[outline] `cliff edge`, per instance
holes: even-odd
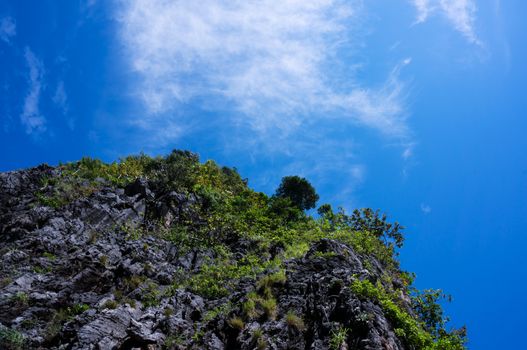
[[[400,226],[371,210],[357,210],[351,215],[324,205],[316,218],[308,215],[287,197],[269,196],[251,190],[235,169],[220,167],[210,160],[202,164],[194,153],[174,150],[168,157],[132,156],[110,165],[86,157],[78,162],[52,167],[44,165],[31,169],[0,173],[0,348],[13,349],[385,349],[465,349],[465,329],[447,330],[447,323],[439,305],[440,291],[418,291],[412,288],[412,275],[400,270],[396,255],[403,239]]]

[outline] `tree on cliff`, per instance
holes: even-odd
[[[306,179],[298,176],[287,176],[282,178],[281,184],[276,191],[275,196],[279,198],[286,198],[290,199],[292,204],[301,210],[308,210],[314,208],[319,197],[314,188]]]

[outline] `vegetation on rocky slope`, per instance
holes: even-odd
[[[131,156],[110,164],[89,158],[60,166],[40,176],[31,207],[47,207],[58,213],[67,209],[73,212],[78,204],[113,188],[122,188],[127,194],[145,202],[140,220],[115,220],[110,224],[99,225],[89,233],[86,244],[93,244],[110,234],[119,234],[125,244],[140,244],[141,256],[147,256],[162,244],[176,249],[178,259],[191,254],[193,263],[176,265],[167,278],[153,278],[149,271],[164,271],[146,260],[140,272],[119,275],[112,258],[105,255],[98,256],[97,266],[113,271],[115,284],[104,290],[112,296],[99,306],[101,310],[114,310],[126,305],[132,308],[162,308],[163,317],[173,318],[176,307],[168,302],[185,291],[205,299],[204,306],[195,320],[193,333],[168,333],[151,342],[167,348],[221,348],[206,342],[210,332],[227,348],[280,348],[269,324],[284,323],[289,338],[304,339],[292,343],[307,346],[319,338],[327,348],[342,349],[343,343],[350,348],[369,348],[361,341],[379,323],[378,314],[386,318],[391,341],[405,349],[465,349],[465,329],[449,329],[440,305],[442,291],[419,291],[412,287],[413,275],[400,269],[396,252],[404,243],[403,226],[387,221],[386,216],[370,209],[360,209],[348,214],[341,208],[335,211],[327,204],[319,206],[317,217],[307,215],[303,210],[313,208],[318,197],[307,180],[296,177],[285,178],[275,196],[253,191],[235,169],[220,166],[209,160],[202,164],[195,153],[175,150],[166,157]],[[343,304],[355,298],[360,312],[344,307],[347,311],[340,315],[338,305],[332,305],[328,322],[319,324],[320,314],[290,299],[307,283],[295,281],[311,274],[324,277],[325,269],[332,273],[324,290],[325,295],[338,295]],[[94,306],[81,303],[72,303],[57,309],[54,320],[55,328],[47,329],[44,342],[51,347],[61,343],[55,338],[76,320],[87,315]],[[1,326],[7,321],[5,316],[0,322],[0,345],[15,349],[24,346],[23,327]],[[54,275],[58,258],[52,252],[44,251],[35,273]],[[10,303],[24,310],[33,299],[15,293]],[[2,226],[0,244],[17,240]],[[16,276],[1,281],[7,289]]]

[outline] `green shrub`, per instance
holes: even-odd
[[[256,346],[257,350],[264,350],[268,348],[267,341],[263,338],[261,338],[257,340],[257,342]]]
[[[265,339],[264,340],[263,331],[260,329],[262,328],[257,328],[253,330],[252,335],[252,340],[254,344],[255,342],[256,348],[258,350],[262,350],[267,349],[267,343]]]
[[[0,288],[4,288],[5,287],[13,282],[13,279],[10,277],[4,277],[0,279]]]
[[[211,298],[218,298],[228,295],[229,291],[236,287],[238,279],[246,277],[254,278],[268,267],[272,266],[273,262],[271,261],[266,262],[253,255],[247,255],[239,261],[223,260],[216,261],[210,264],[206,264],[202,265],[200,271],[182,283],[197,294]]]
[[[276,301],[273,297],[269,297],[271,298],[261,300],[260,303],[263,310],[268,320],[273,320],[276,318],[277,312],[277,303]]]
[[[162,294],[157,284],[153,282],[149,282],[144,286],[142,288],[141,301],[145,307],[157,306],[162,296]]]
[[[70,313],[73,315],[77,315],[81,314],[86,311],[90,308],[89,305],[85,304],[74,304],[70,309]]]
[[[251,319],[256,318],[260,316],[260,314],[257,309],[256,304],[259,297],[254,294],[250,294],[247,301],[245,301],[242,305],[242,310],[246,316],[247,318]]]
[[[257,328],[252,331],[252,337],[253,341],[257,341],[263,337],[263,332],[261,328]]]
[[[56,260],[57,256],[49,252],[44,252],[43,254],[43,258],[44,257],[52,261]]]
[[[388,245],[388,240],[392,240],[398,248],[402,247],[404,240],[402,230],[405,228],[396,222],[392,224],[387,222],[387,218],[386,214],[380,214],[379,210],[373,211],[371,208],[355,209],[350,217],[345,217],[346,223],[353,229],[357,231],[366,231],[371,233],[375,236],[384,240]]]
[[[16,304],[20,306],[27,306],[29,303],[29,296],[24,292],[18,292],[10,298]]]
[[[13,329],[4,328],[6,329],[0,329],[0,348],[8,350],[19,350],[23,349],[26,340],[24,336],[19,332]]]
[[[146,277],[141,275],[131,275],[133,276],[125,277],[123,280],[123,285],[125,289],[125,290],[130,292],[136,289],[142,284],[146,281]]]
[[[287,279],[286,274],[284,269],[280,269],[280,270],[265,276],[260,279],[257,283],[257,289],[261,291],[266,297],[272,296],[272,289],[274,286],[283,285],[285,284]]]
[[[285,320],[287,325],[291,328],[293,328],[299,331],[301,331],[305,330],[305,326],[303,320],[299,317],[291,310],[285,315]]]
[[[117,301],[112,299],[110,299],[105,302],[103,306],[103,309],[116,309],[118,306],[119,305]]]
[[[338,350],[341,349],[342,344],[345,343],[350,329],[348,328],[339,327],[331,332],[330,336],[329,345],[330,349],[334,350]]]
[[[228,314],[233,308],[231,301],[227,303],[223,304],[213,309],[206,312],[203,318],[203,321],[206,322],[210,321],[214,319],[219,316],[224,316]]]
[[[72,319],[75,315],[72,314],[71,308],[62,308],[54,311],[49,322],[48,323],[46,328],[44,332],[44,337],[47,342],[51,342],[60,332],[64,323]]]
[[[62,207],[68,203],[67,199],[55,194],[56,195],[49,196],[44,194],[40,192],[37,192],[36,195],[38,202],[44,206],[46,206],[57,209]]]
[[[236,330],[242,331],[245,326],[245,325],[244,321],[240,318],[236,316],[230,318],[227,322],[231,328],[238,329]]]
[[[443,327],[438,332],[429,333],[426,329],[426,324],[415,319],[407,312],[402,310],[388,293],[387,293],[379,282],[376,286],[367,280],[354,280],[351,286],[351,290],[359,297],[376,301],[381,307],[387,317],[392,323],[397,335],[405,341],[409,345],[415,348],[422,349],[430,349],[455,350],[464,349],[464,342],[465,344],[464,334],[457,332],[446,332]]]
[[[178,335],[170,335],[166,338],[162,347],[162,349],[171,350],[178,347],[175,346],[177,345],[183,345],[185,341],[184,337],[180,334]]]

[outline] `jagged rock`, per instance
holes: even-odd
[[[75,347],[79,349],[94,349],[97,347],[101,349],[112,349],[119,348],[124,342],[128,336],[128,331],[134,316],[138,318],[137,311],[127,306],[123,306],[115,310],[104,310],[97,318],[81,327],[78,331],[77,335],[77,339]]]
[[[337,325],[355,330],[339,349],[405,349],[378,304],[354,296],[349,287],[355,276],[383,275],[383,267],[377,260],[368,258],[369,270],[364,267],[365,258],[343,243],[327,239],[315,243],[303,257],[284,261],[287,277],[283,286],[274,290],[278,311],[276,317],[252,319],[239,330],[229,325],[229,318],[242,314],[242,304],[249,293],[255,290],[255,280],[248,278],[239,280],[236,290],[224,297],[204,298],[182,288],[169,289],[178,275],[189,276],[215,257],[213,250],[204,247],[185,249],[157,235],[144,233],[160,222],[167,227],[183,220],[204,221],[192,210],[202,200],[195,195],[175,192],[157,193],[146,179],[138,179],[123,188],[112,187],[106,180],[96,179],[97,189],[83,197],[75,198],[59,209],[41,204],[34,195],[42,188],[40,179],[57,175],[59,170],[47,166],[0,174],[0,277],[0,331],[11,327],[25,336],[31,349],[160,349],[166,342],[173,349],[252,349],[264,347],[268,349],[328,349],[330,333]],[[257,242],[233,235],[225,238],[235,257],[241,257],[256,246]],[[303,317],[305,325],[302,329],[286,324],[285,315],[290,310]],[[269,249],[270,259],[284,253],[284,245],[276,244]],[[223,314],[210,312],[229,304],[229,309]],[[263,334],[258,341],[253,335],[259,331]]]

